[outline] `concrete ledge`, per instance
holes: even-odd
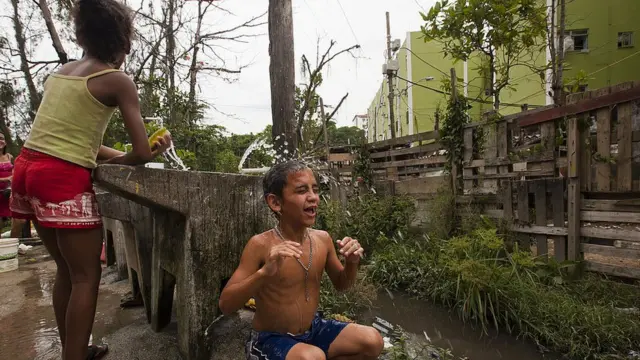
[[[121,228],[123,241],[129,277],[134,290],[139,289],[145,302],[148,318],[154,330],[159,331],[170,322],[175,288],[179,347],[185,359],[202,360],[210,358],[213,340],[205,331],[220,313],[217,304],[223,281],[230,277],[237,266],[246,241],[252,236],[272,226],[272,219],[263,201],[260,177],[230,174],[179,171],[110,165],[101,165],[94,172],[95,184],[111,192],[97,195],[101,212],[105,218],[119,220],[114,224],[106,220],[107,227]]]

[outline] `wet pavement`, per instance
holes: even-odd
[[[60,344],[51,301],[51,293],[55,276],[56,266],[42,246],[33,248],[26,256],[20,256],[20,268],[16,271],[0,274],[0,359],[23,360],[60,360]],[[177,346],[177,329],[175,321],[160,333],[153,332],[146,320],[143,308],[120,309],[120,300],[130,289],[127,280],[116,282],[114,269],[105,268],[103,272],[103,276],[92,337],[93,343],[107,343],[110,351],[105,360],[181,359]],[[243,341],[247,333],[251,315],[244,312],[240,316],[223,320],[213,331],[214,338],[225,340],[214,345],[216,350],[211,359],[239,360],[244,358]]]
[[[26,256],[20,256],[20,270],[0,274],[0,360],[60,360],[60,345],[51,300],[51,295],[55,274],[55,265],[42,246],[33,248]],[[414,300],[402,294],[395,294],[391,297],[385,292],[381,292],[374,304],[375,309],[363,316],[364,323],[370,323],[375,315],[393,323],[401,325],[406,331],[422,336],[427,333],[435,345],[452,349],[455,354],[477,360],[511,359],[534,360],[557,358],[553,356],[543,356],[534,344],[503,334],[480,335],[480,331],[472,329],[443,308],[423,301]],[[160,333],[153,332],[147,322],[143,308],[120,309],[120,300],[130,289],[127,280],[117,282],[115,268],[104,268],[93,332],[93,343],[105,343],[109,345],[110,351],[105,360],[181,359],[177,346],[177,328],[175,319]],[[253,313],[242,310],[238,316],[224,318],[211,330],[214,341],[214,352],[211,359],[232,360],[244,359],[244,344]]]

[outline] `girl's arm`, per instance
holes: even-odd
[[[120,153],[106,161],[106,163],[129,165],[140,165],[148,162],[165,151],[170,145],[170,135],[167,134],[164,138],[158,141],[159,144],[153,152],[149,146],[145,126],[140,111],[139,99],[137,89],[133,81],[125,73],[116,73],[114,77],[116,83],[113,89],[116,101],[124,120],[124,124],[127,131],[133,148],[131,152],[127,153]],[[102,154],[108,153],[101,147]]]
[[[99,161],[103,161],[111,159],[115,157],[122,156],[125,154],[125,153],[103,145],[99,148],[97,159]]]

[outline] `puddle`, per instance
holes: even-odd
[[[521,341],[507,334],[497,334],[493,332],[488,335],[481,336],[481,331],[463,323],[454,313],[449,313],[447,309],[425,301],[413,299],[401,293],[393,293],[393,299],[384,291],[378,294],[378,299],[374,303],[375,308],[364,315],[365,323],[371,323],[375,315],[391,323],[399,325],[405,330],[424,338],[423,331],[429,336],[434,345],[444,348],[450,348],[456,356],[477,360],[517,359],[524,360],[559,359],[548,354],[543,355],[538,351],[537,346],[529,342]]]
[[[0,274],[0,283],[18,292],[22,292],[24,296],[20,300],[20,306],[13,307],[11,312],[0,317],[0,352],[2,359],[23,360],[59,360],[61,347],[51,301],[55,274],[55,264],[51,260],[35,263],[21,264],[20,269],[12,273]],[[111,285],[101,286],[92,337],[93,341],[99,343],[108,335],[123,327],[136,321],[143,315],[138,311],[124,310],[119,307],[121,296],[130,288],[125,281]],[[0,296],[0,304],[4,303],[2,294]]]

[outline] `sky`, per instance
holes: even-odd
[[[383,79],[382,68],[386,55],[386,25],[385,12],[390,11],[391,38],[404,40],[408,31],[418,31],[423,23],[419,12],[429,9],[436,0],[293,0],[294,44],[296,64],[296,84],[301,84],[304,80],[300,71],[302,54],[306,56],[314,67],[318,46],[321,53],[326,50],[331,40],[336,41],[335,52],[358,44],[362,47],[353,51],[353,56],[344,53],[327,65],[323,74],[324,83],[318,90],[326,105],[334,107],[345,94],[350,93],[335,118],[339,126],[350,126],[354,115],[365,114]],[[222,125],[231,133],[242,134],[261,132],[271,121],[269,65],[267,25],[260,29],[253,31],[264,35],[249,39],[243,44],[220,43],[225,48],[221,51],[229,68],[236,64],[252,64],[243,70],[235,82],[229,83],[210,75],[202,73],[198,75],[199,98],[218,110],[208,109],[204,123]],[[205,19],[206,32],[231,28],[267,11],[269,0],[214,0],[228,11],[210,10]],[[43,24],[39,24],[43,35],[34,51],[34,59],[53,60],[57,58]],[[81,57],[81,50],[65,40],[65,48],[72,58]],[[185,0],[184,11],[197,13],[197,3],[193,0]],[[73,29],[58,25],[58,30],[64,39],[72,38]],[[140,0],[124,0],[134,9],[139,8]],[[151,0],[156,9],[160,9],[162,0]],[[4,25],[10,25],[6,16],[0,22]],[[0,9],[0,14],[7,15],[10,9]],[[177,39],[186,43],[189,39]]]
[[[336,105],[345,93],[350,94],[335,118],[339,126],[349,126],[355,114],[365,114],[383,78],[381,67],[384,62],[386,49],[386,27],[385,12],[390,11],[392,39],[398,38],[404,40],[408,31],[418,31],[422,22],[419,12],[433,5],[433,0],[293,0],[294,39],[297,79],[298,84],[304,81],[300,75],[300,59],[303,54],[315,64],[318,38],[321,42],[320,51],[326,48],[331,40],[336,41],[335,49],[343,49],[359,43],[361,49],[354,52],[356,56],[342,55],[331,62],[324,74],[324,82],[318,91],[327,105]],[[266,25],[264,31],[265,35],[233,48],[240,62],[253,62],[249,68],[244,69],[236,82],[230,84],[205,76],[199,78],[201,99],[215,106],[222,112],[235,115],[231,117],[209,110],[205,122],[225,126],[229,132],[240,134],[262,131],[271,122],[268,41]],[[224,16],[223,22],[235,23],[266,11],[268,4],[263,0],[223,0],[223,6],[236,16]]]

